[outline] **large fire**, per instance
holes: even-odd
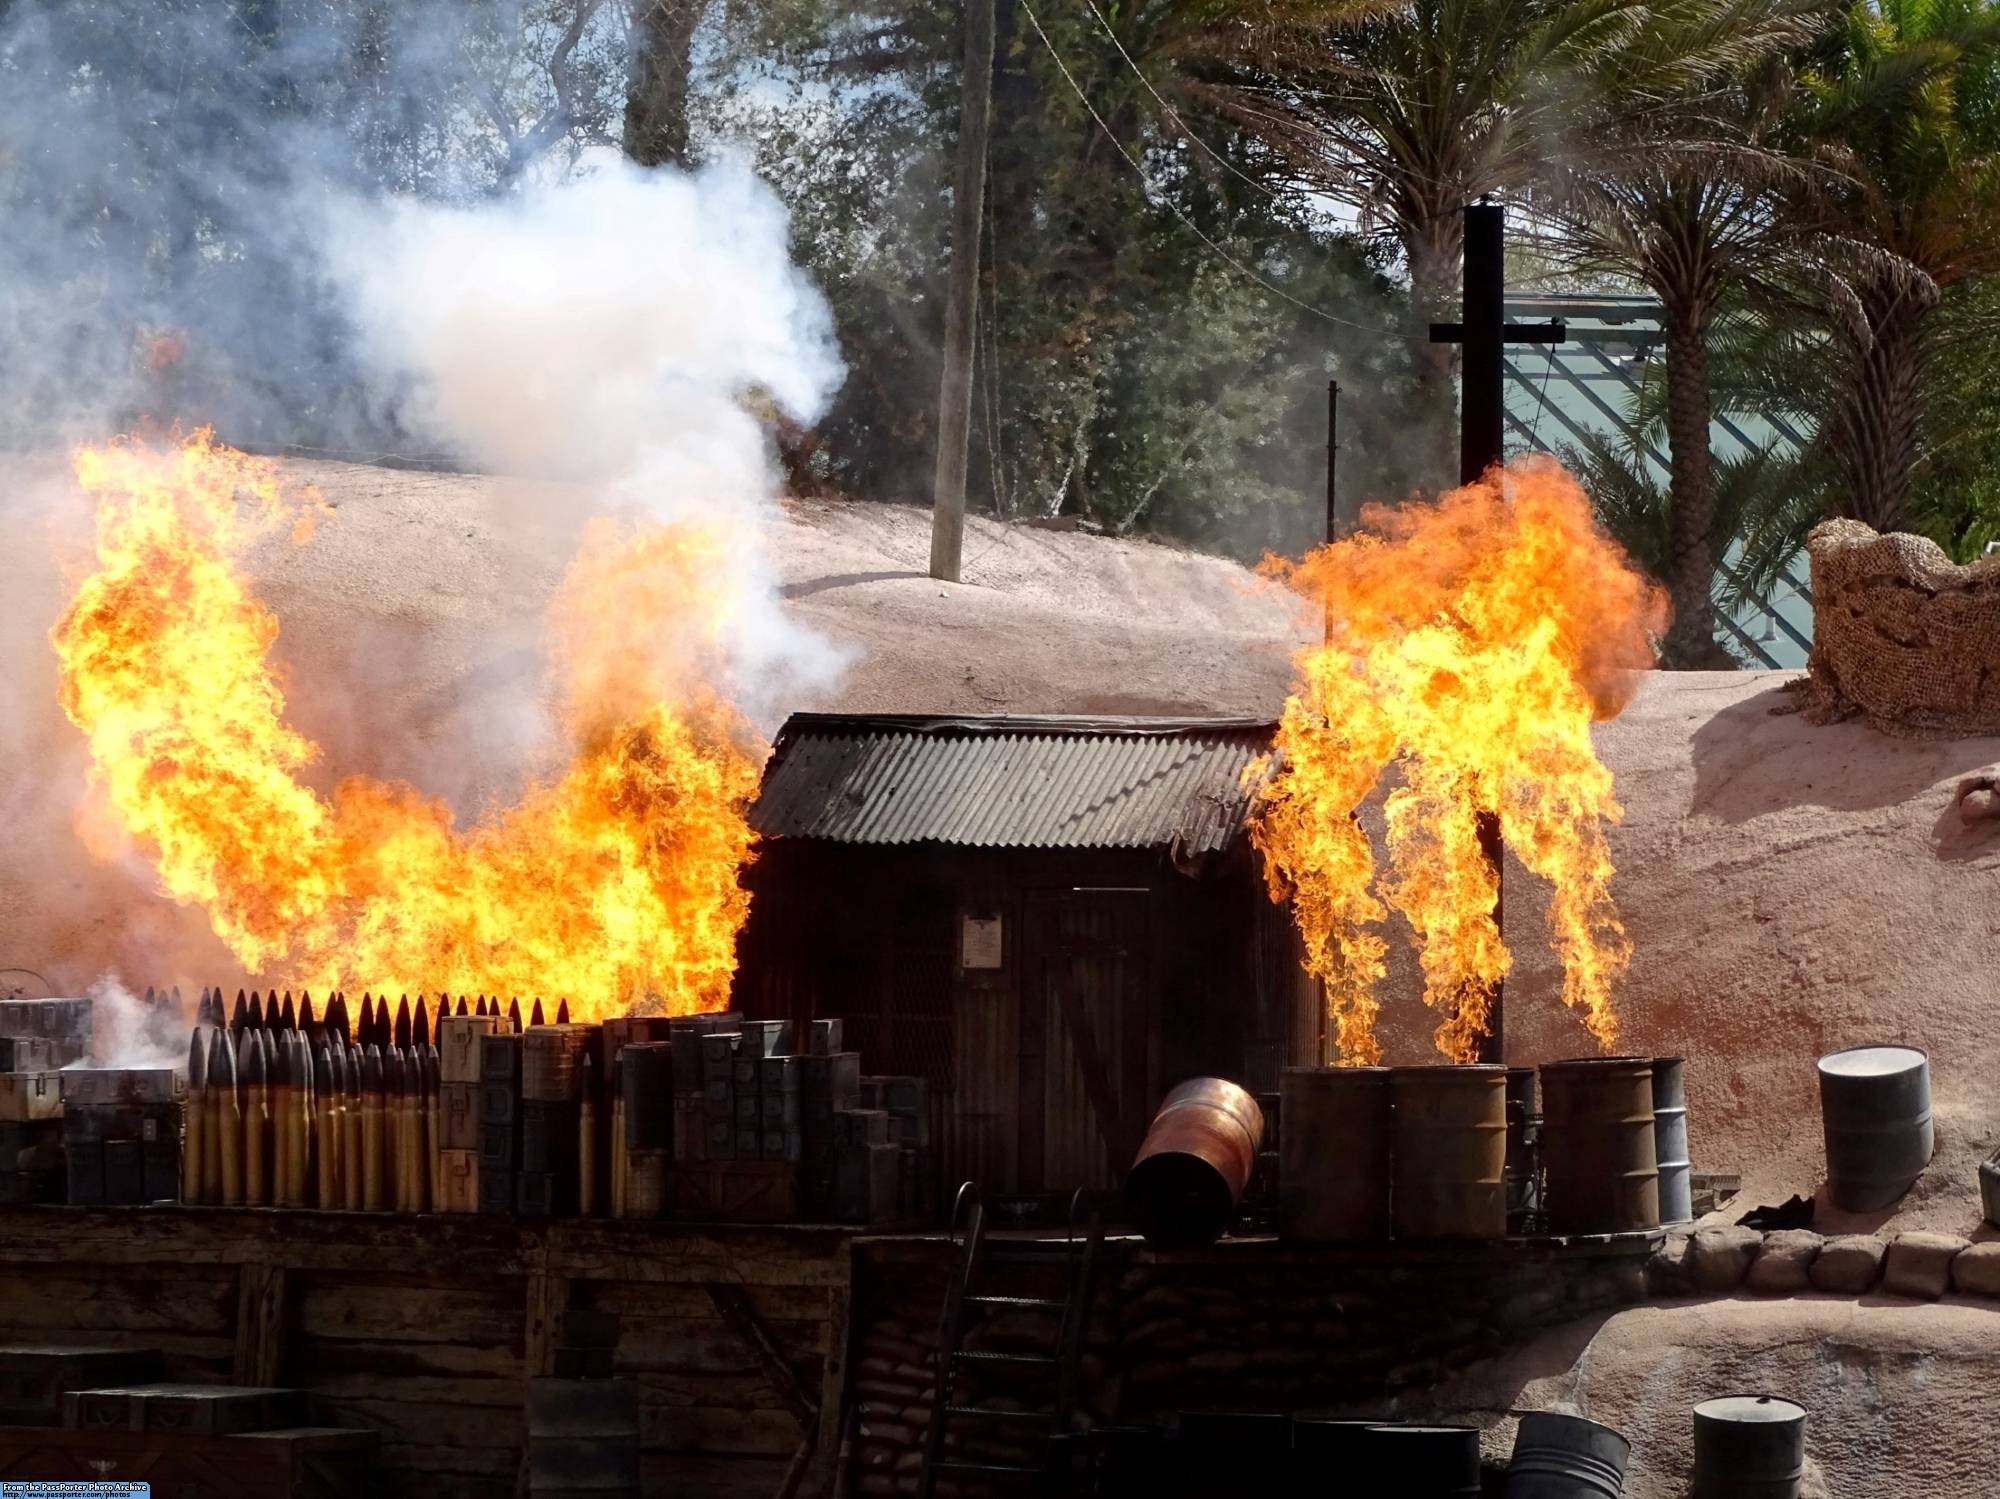
[[[1292,902],[1310,971],[1324,982],[1340,1060],[1350,1066],[1380,1062],[1375,1026],[1387,948],[1379,928],[1391,906],[1408,918],[1418,947],[1426,1003],[1447,1012],[1435,1040],[1453,1061],[1472,1061],[1488,1028],[1487,998],[1512,961],[1494,919],[1495,877],[1478,841],[1478,815],[1495,812],[1508,850],[1551,887],[1550,934],[1564,968],[1563,998],[1607,1050],[1617,1037],[1610,991],[1630,952],[1608,885],[1613,873],[1603,828],[1621,817],[1610,773],[1595,755],[1589,727],[1623,708],[1632,669],[1648,665],[1666,614],[1663,597],[1595,527],[1586,495],[1553,461],[1532,458],[1429,504],[1367,510],[1362,534],[1267,568],[1325,612],[1326,643],[1302,651],[1253,829],[1273,898]],[[1385,799],[1389,870],[1381,880],[1356,811],[1393,764],[1401,778]]]
[[[739,715],[710,689],[704,672],[735,603],[714,580],[721,540],[692,523],[623,533],[605,523],[590,532],[551,611],[572,761],[561,775],[530,784],[515,805],[459,830],[448,807],[408,786],[350,776],[324,797],[298,778],[320,751],[286,722],[284,693],[268,659],[279,627],[240,571],[246,548],[277,531],[306,540],[317,502],[289,489],[274,464],[216,445],[205,431],[168,448],[124,442],[80,449],[74,472],[97,508],[96,563],[53,632],[65,711],[88,738],[97,784],[122,828],[153,861],[168,895],[198,906],[247,971],[342,988],[567,995],[578,1020],[639,1008],[685,1014],[723,1006],[748,900],[737,879],[752,850],[745,812],[756,785],[759,745]]]

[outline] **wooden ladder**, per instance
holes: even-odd
[[[985,1209],[976,1182],[962,1184],[953,1207],[952,1231],[963,1234],[963,1251],[946,1291],[938,1327],[933,1399],[918,1497],[932,1499],[942,1478],[982,1484],[1038,1485],[1047,1475],[1059,1438],[1067,1434],[1078,1393],[1079,1373],[1097,1257],[1103,1240],[1101,1207],[1094,1193],[1080,1189],[1072,1199],[1067,1240],[1060,1248],[1041,1240],[1017,1243],[985,1237]],[[1011,1310],[1061,1314],[1056,1346],[1046,1353],[1012,1353],[965,1348],[966,1335],[986,1312]],[[984,1424],[1033,1428],[1041,1431],[1043,1460],[1035,1465],[977,1461],[945,1455],[948,1427],[977,1427]],[[960,1373],[969,1369],[1020,1374],[1024,1388],[1046,1391],[1050,1410],[1011,1410],[972,1403],[958,1396]],[[1064,1271],[1063,1298],[1000,1294],[988,1286],[1008,1270],[1020,1267],[1053,1267]]]

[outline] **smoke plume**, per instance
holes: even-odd
[[[471,822],[539,775],[578,730],[578,681],[600,711],[616,683],[669,700],[719,692],[763,729],[838,669],[837,653],[782,614],[761,531],[777,495],[773,428],[816,418],[842,378],[824,302],[790,262],[784,209],[752,175],[727,163],[695,175],[631,167],[608,150],[625,79],[622,30],[608,6],[574,36],[531,0],[444,7],[403,0],[352,8],[310,0],[59,3],[17,0],[0,17],[0,448],[20,450],[0,499],[0,530],[17,571],[0,645],[19,666],[0,685],[0,805],[9,815],[12,874],[0,892],[0,962],[30,963],[73,992],[109,966],[133,982],[211,983],[235,973],[200,909],[164,901],[153,867],[88,785],[80,741],[60,715],[48,635],[90,559],[91,515],[62,475],[61,449],[76,441],[213,424],[221,441],[266,448],[434,455],[498,473],[479,519],[506,585],[474,600],[481,660],[452,660],[453,701],[421,714],[390,712],[447,649],[403,620],[287,592],[293,549],[281,536],[243,558],[279,623],[273,663],[295,716],[329,752],[308,774],[321,788],[354,771],[412,780]],[[638,565],[661,526],[701,536],[700,572]],[[583,589],[614,590],[623,633],[577,627]],[[692,579],[720,608],[697,630],[675,606]],[[319,545],[368,532],[369,517],[326,513]]]

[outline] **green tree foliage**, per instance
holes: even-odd
[[[1322,524],[1325,382],[1336,375],[1348,390],[1343,474],[1350,494],[1396,498],[1429,477],[1423,462],[1452,447],[1443,428],[1412,441],[1420,326],[1384,268],[1256,137],[1210,118],[1196,131],[1172,104],[1175,69],[1156,52],[1160,16],[1141,7],[1026,7],[1003,0],[974,412],[973,503],[1007,516],[1076,516],[1112,530],[1154,529],[1241,554],[1308,543]],[[712,118],[712,128],[755,142],[760,163],[796,206],[800,253],[833,299],[852,373],[813,459],[827,480],[855,493],[928,501],[956,80],[956,6],[897,7],[876,17],[801,5],[785,33],[759,39],[784,61],[782,87],[750,68]]]

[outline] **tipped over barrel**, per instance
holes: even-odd
[[[1518,1427],[1505,1489],[1506,1499],[1620,1499],[1630,1450],[1629,1440],[1613,1429],[1580,1417],[1551,1412],[1524,1414]]]
[[[1888,1206],[1900,1198],[1928,1165],[1934,1148],[1930,1077],[1926,1052],[1904,1046],[1862,1046],[1821,1057],[1818,1067],[1829,1192],[1836,1206],[1846,1211],[1868,1211]]]
[[[1148,1242],[1166,1248],[1200,1247],[1213,1242],[1229,1224],[1250,1177],[1264,1129],[1262,1113],[1252,1096],[1238,1085],[1216,1078],[1196,1078],[1178,1085],[1167,1094],[1149,1128],[1125,1183],[1127,1206]]]

